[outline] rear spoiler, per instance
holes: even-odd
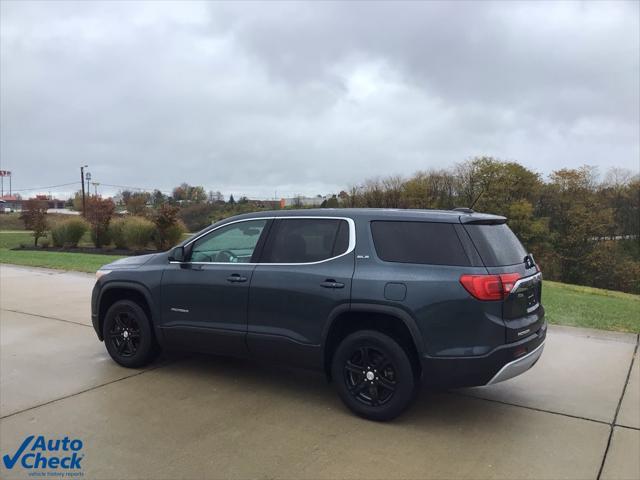
[[[462,215],[459,217],[460,223],[464,224],[481,225],[499,225],[507,223],[507,218],[501,216],[481,214],[473,214],[471,215]]]

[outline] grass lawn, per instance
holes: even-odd
[[[37,251],[15,251],[4,248],[0,248],[0,264],[5,263],[28,266],[33,266],[66,270],[70,270],[93,273],[101,266],[123,257],[111,255],[59,252]]]
[[[0,263],[5,263],[28,266],[33,266],[87,272],[95,272],[100,266],[124,257],[111,255],[76,253],[41,251],[21,251],[9,250],[23,244],[33,246],[33,237],[30,231],[13,231],[1,230],[0,235]],[[91,238],[83,239],[80,244],[89,244]]]
[[[33,245],[34,239],[31,232],[22,230],[23,231],[10,230],[12,231],[6,231],[2,230],[4,231],[0,231],[0,248],[13,248],[18,246],[21,244],[29,245],[29,246]]]
[[[543,284],[542,302],[546,310],[547,321],[554,324],[585,327],[625,332],[640,333],[640,295],[636,295],[613,291],[549,281],[545,280]]]
[[[24,222],[20,218],[20,213],[2,213],[0,216],[0,230],[24,230]]]

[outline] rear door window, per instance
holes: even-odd
[[[371,228],[376,253],[380,259],[390,262],[443,265],[470,266],[470,261],[464,250],[453,224],[443,223],[389,221],[372,221]]]
[[[464,226],[472,239],[485,265],[489,267],[505,266],[523,263],[527,252],[516,236],[506,224],[488,225],[480,225],[466,224]]]
[[[313,219],[292,218],[277,220],[270,233],[265,248],[265,252],[260,263],[307,263],[320,261],[341,255],[347,251],[349,240],[349,225],[345,220],[337,219]]]

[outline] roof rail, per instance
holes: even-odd
[[[458,208],[454,208],[453,211],[457,211],[470,214],[475,213],[473,209],[465,207],[456,207]]]

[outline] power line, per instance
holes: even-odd
[[[44,191],[49,189],[61,187],[79,184],[80,182],[75,181],[77,182],[72,182],[63,184],[47,186],[30,188],[14,189],[13,188],[13,192],[18,192],[31,191],[40,190]]]

